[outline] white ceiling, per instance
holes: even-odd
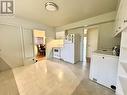
[[[88,18],[99,15],[105,13],[113,11],[116,9],[117,1],[118,0],[15,0],[16,4],[16,16],[31,20],[37,22],[51,26],[57,27],[55,26],[60,26],[74,22]],[[44,4],[49,1],[53,1],[55,3],[59,6],[59,10],[55,12],[50,12],[46,10]]]

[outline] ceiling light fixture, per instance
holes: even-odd
[[[45,8],[49,11],[57,11],[58,10],[58,6],[54,3],[52,2],[48,2],[46,3],[45,4]]]

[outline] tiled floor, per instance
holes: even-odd
[[[115,95],[113,91],[106,88],[90,81],[88,78],[89,70],[89,65],[85,63],[70,64],[65,62],[53,59],[51,60],[45,60],[38,62],[38,63],[26,66],[13,69],[13,73],[14,75],[13,80],[16,80],[16,82],[11,82],[13,83],[13,87],[15,90],[11,91],[14,93],[12,94],[7,94],[10,93],[11,86],[7,87],[4,87],[3,91],[1,87],[5,85],[0,85],[0,91],[0,95],[19,95],[20,92],[20,95]],[[10,85],[12,84],[9,84],[10,78],[6,77],[7,79],[4,80],[4,79],[0,81],[0,84],[6,80],[9,86]],[[9,93],[3,94],[2,94],[4,91]],[[0,73],[0,80],[2,76],[1,74],[3,73]],[[6,75],[10,75],[8,71]],[[17,87],[16,85],[17,83]]]

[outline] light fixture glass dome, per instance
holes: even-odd
[[[57,11],[58,10],[58,6],[54,3],[52,2],[48,2],[45,4],[45,8],[49,11]]]

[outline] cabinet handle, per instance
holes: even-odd
[[[127,20],[124,20],[124,23],[127,23]]]

